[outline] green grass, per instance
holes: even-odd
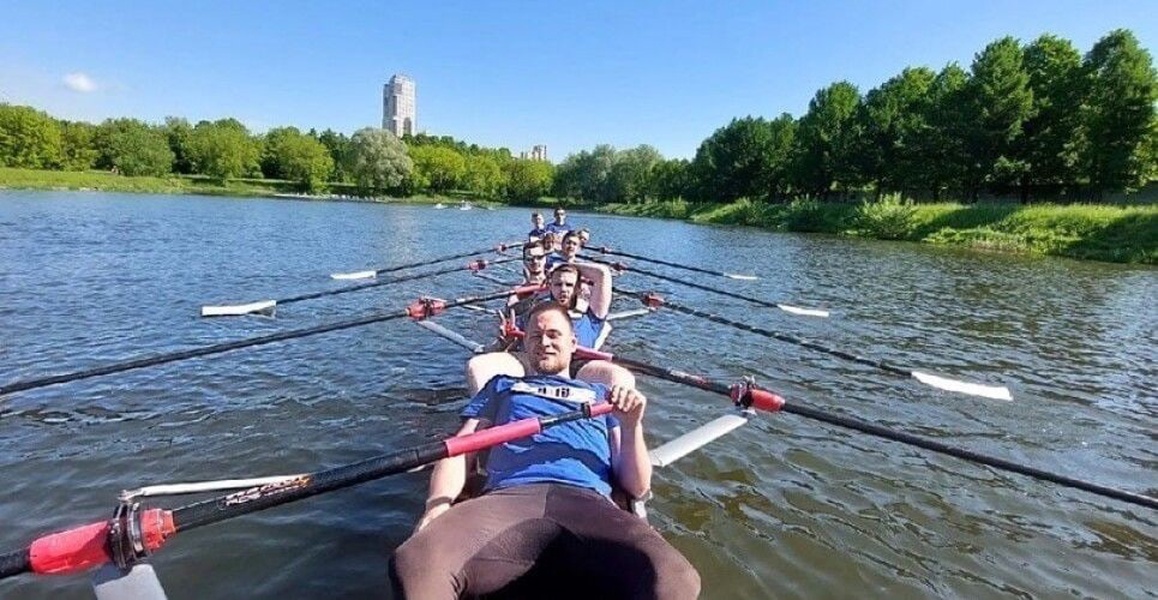
[[[752,226],[781,231],[826,233],[875,239],[889,239],[1122,263],[1158,264],[1158,205],[1073,205],[1039,204],[1026,206],[1008,203],[964,205],[955,203],[913,204],[893,196],[881,202],[863,204],[823,203],[804,198],[785,204],[766,204],[743,199],[727,204],[693,204],[681,200],[643,204],[614,204],[597,207],[603,212],[636,216],[679,219],[702,223]]]

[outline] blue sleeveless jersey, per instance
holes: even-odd
[[[604,495],[610,495],[612,474],[610,440],[610,431],[619,425],[613,417],[603,416],[556,425],[531,437],[508,442],[492,448],[487,459],[486,491],[536,483],[559,483],[593,490]],[[462,418],[477,418],[499,425],[524,418],[555,415],[576,410],[584,403],[604,401],[608,389],[602,385],[556,376],[529,376],[521,379],[500,375],[490,380],[461,413]]]

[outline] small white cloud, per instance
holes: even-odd
[[[74,91],[82,93],[89,93],[97,90],[97,84],[87,74],[80,72],[66,74],[63,79],[64,85]]]

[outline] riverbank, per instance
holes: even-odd
[[[686,220],[699,223],[753,226],[777,231],[808,232],[959,246],[982,250],[1017,252],[1120,263],[1158,264],[1158,205],[1067,205],[1039,204],[1027,206],[1011,203],[965,205],[950,203],[909,205],[895,200],[872,204],[801,202],[771,205],[742,200],[730,204],[694,203],[680,201],[592,206],[574,205],[578,208],[619,215]],[[232,180],[226,184],[200,176],[128,177],[101,171],[77,172],[0,168],[0,188],[267,197],[323,201],[393,202],[458,205],[462,197],[420,196],[405,198],[360,198],[353,195],[354,189],[332,188],[332,195],[304,195],[296,192],[293,182],[255,179]],[[548,210],[559,200],[546,197],[529,205]],[[471,200],[476,206],[500,206],[500,202]]]
[[[1023,205],[1011,203],[965,205],[952,203],[912,204],[891,200],[876,204],[819,203],[811,201],[782,204],[764,204],[741,200],[730,204],[700,204],[678,201],[643,204],[611,204],[592,209],[611,214],[678,219],[701,223],[753,226],[777,231],[810,232],[968,247],[974,249],[1024,253],[1121,263],[1158,264],[1158,205],[1067,205],[1047,204]]]
[[[296,182],[264,179],[237,179],[223,184],[219,181],[201,176],[173,175],[166,177],[128,177],[103,171],[63,171],[8,168],[0,167],[0,189],[18,189],[64,191],[91,191],[133,193],[176,194],[249,197],[270,197],[283,199],[318,201],[382,202],[458,206],[465,198],[459,196],[417,195],[405,198],[383,197],[359,197],[353,185],[329,184],[331,193],[319,194],[304,194],[299,191]],[[500,206],[498,202],[467,199],[472,205],[483,207]]]

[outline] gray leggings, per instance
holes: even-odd
[[[407,540],[395,552],[390,562],[390,576],[396,598],[427,600],[467,598],[554,598],[695,599],[700,591],[699,575],[691,564],[643,520],[619,508],[602,495],[589,490],[557,484],[536,484],[495,491],[459,504],[430,523],[423,531]]]

